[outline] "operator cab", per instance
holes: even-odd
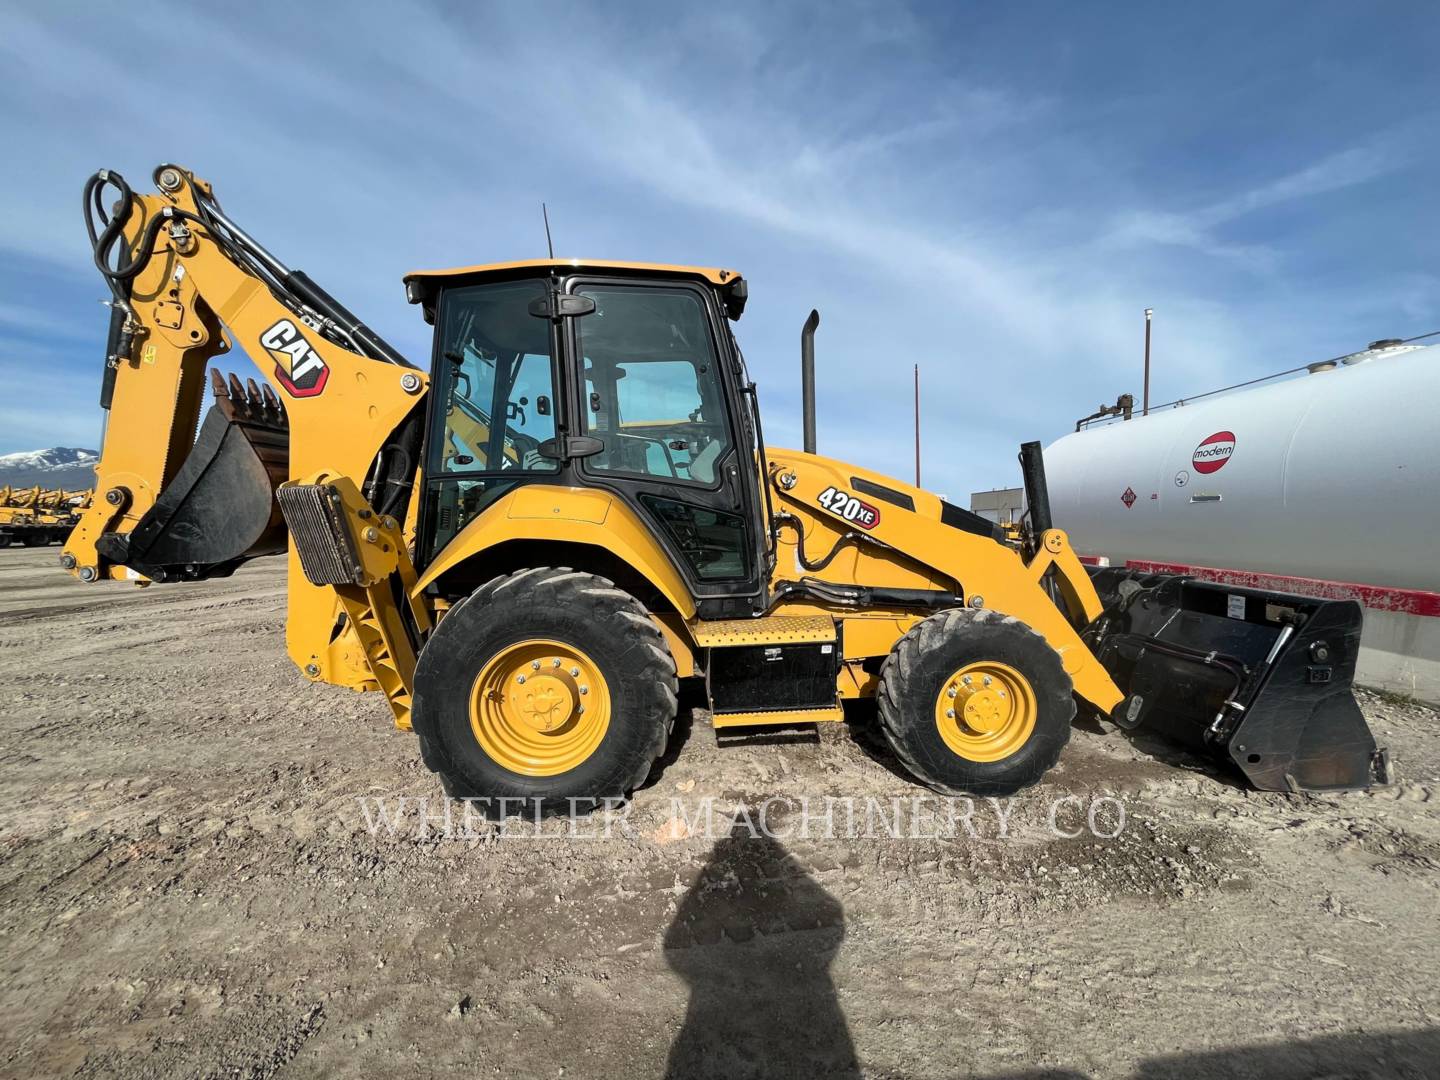
[[[602,488],[622,499],[650,525],[708,617],[750,614],[761,605],[767,535],[762,520],[756,456],[759,426],[743,363],[727,324],[744,310],[745,280],[731,271],[645,264],[546,260],[410,274],[406,293],[436,328],[416,560],[421,569],[496,500],[523,484]]]

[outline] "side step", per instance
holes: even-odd
[[[843,710],[838,703],[826,708],[719,713],[712,713],[712,726],[718,729],[746,727],[807,725],[822,722],[839,722],[844,720]]]
[[[698,645],[703,648],[723,648],[764,645],[835,643],[837,639],[837,628],[833,619],[826,616],[770,616],[761,618],[691,622],[690,628]]]

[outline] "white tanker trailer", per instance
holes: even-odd
[[[1361,681],[1402,689],[1434,701],[1440,697],[1440,487],[1440,347],[1379,343],[1365,351],[1312,366],[1308,374],[1082,430],[1058,439],[1043,453],[1054,520],[1068,531],[1077,550],[1119,564],[1187,572],[1223,582],[1360,600],[1367,610],[1360,669]]]

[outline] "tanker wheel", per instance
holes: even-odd
[[[50,542],[49,537],[44,534],[27,533],[23,538],[23,546],[30,547],[47,546]]]
[[[0,534],[0,549],[6,548],[10,547],[13,541],[12,535],[4,534]]]
[[[932,789],[948,794],[1005,795],[1038,781],[1056,762],[1069,737],[1075,706],[1071,683],[1058,654],[1043,637],[1017,619],[990,610],[954,609],[926,618],[899,640],[881,668],[877,697],[880,726],[892,750],[910,772]]]
[[[639,602],[605,578],[564,568],[535,568],[496,578],[445,613],[424,647],[416,668],[413,718],[426,764],[440,774],[446,791],[455,797],[488,799],[490,811],[533,813],[537,800],[544,814],[592,809],[603,800],[620,800],[642,783],[665,747],[677,710],[677,668],[659,629]]]

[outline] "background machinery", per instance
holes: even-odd
[[[42,546],[63,542],[79,519],[77,514],[87,506],[91,495],[90,491],[66,491],[62,489],[44,489],[39,486],[17,489],[7,486],[0,489],[0,549],[17,543],[26,546]]]
[[[731,330],[748,299],[745,278],[726,269],[549,259],[408,274],[405,292],[436,330],[428,371],[410,363],[303,273],[289,269],[224,214],[207,183],[170,164],[155,170],[156,195],[136,195],[116,173],[97,173],[84,192],[96,263],[114,295],[101,404],[110,411],[94,499],[67,542],[61,563],[82,580],[184,581],[228,574],[256,555],[288,553],[287,651],[307,678],[385,693],[398,727],[418,733],[423,758],[455,794],[540,800],[551,810],[620,797],[641,783],[666,745],[677,711],[678,679],[702,678],[717,729],[841,720],[844,700],[874,697],[884,738],[918,779],[940,791],[1003,794],[1036,780],[1059,759],[1077,705],[1128,726],[1158,720],[1267,788],[1341,788],[1367,785],[1384,765],[1349,690],[1360,617],[1357,605],[1203,586],[1180,579],[1103,578],[1100,593],[1049,515],[1038,443],[1022,451],[1031,514],[1018,544],[984,520],[916,487],[813,453],[813,394],[807,389],[805,451],[766,448],[755,389]],[[208,361],[235,341],[252,357],[265,382],[210,375],[216,402],[198,429]]]

